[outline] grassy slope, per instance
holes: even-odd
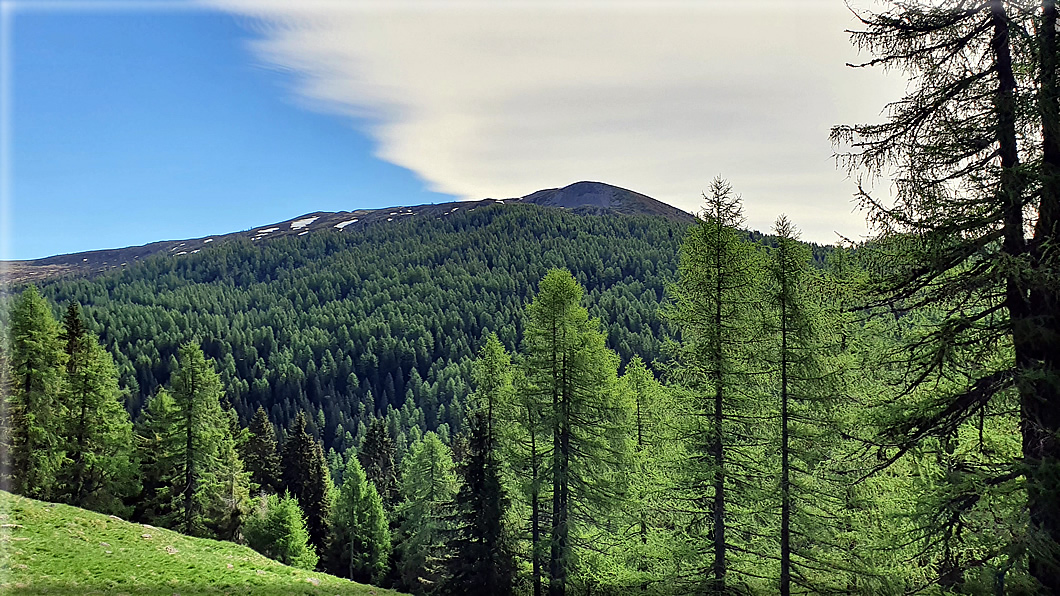
[[[112,517],[69,506],[41,502],[0,491],[0,594],[154,595],[245,594],[288,595],[397,596],[397,592],[354,583],[321,573],[308,572],[279,564],[246,547],[227,542],[188,537],[173,531],[126,522]]]

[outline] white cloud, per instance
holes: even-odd
[[[259,60],[293,72],[296,94],[308,107],[344,114],[378,141],[378,157],[415,171],[431,189],[467,198],[512,197],[581,180],[598,180],[629,188],[694,211],[711,178],[720,172],[744,198],[749,226],[766,230],[780,212],[788,213],[807,239],[832,243],[835,230],[852,237],[865,233],[863,214],[851,212],[853,186],[833,164],[827,131],[835,124],[878,120],[885,101],[899,97],[901,81],[877,72],[845,68],[844,63],[858,60],[843,30],[856,24],[841,2],[722,2],[545,4],[535,3],[385,3],[273,2],[265,0],[207,0],[211,6],[246,16],[258,37],[251,45]]]

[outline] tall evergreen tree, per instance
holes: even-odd
[[[496,335],[491,333],[486,339],[474,367],[475,392],[469,400],[466,427],[469,434],[467,451],[459,469],[463,480],[456,501],[456,538],[450,541],[451,566],[447,592],[454,594],[506,595],[513,592],[515,568],[510,541],[504,526],[504,519],[509,501],[502,484],[500,455],[498,441],[500,412],[512,399],[511,359]]]
[[[256,551],[283,564],[302,569],[312,570],[318,562],[318,557],[309,541],[305,518],[296,499],[287,492],[282,497],[272,494],[260,496],[246,520],[244,530],[247,544]]]
[[[368,480],[376,487],[385,504],[389,507],[393,506],[397,498],[398,476],[396,462],[396,448],[383,418],[377,418],[372,421],[365,436],[363,443],[358,451],[357,456]]]
[[[328,535],[328,519],[330,514],[332,483],[322,448],[319,442],[306,432],[306,417],[304,412],[299,412],[294,421],[282,449],[282,461],[284,488],[296,498],[306,516],[306,524],[311,543],[318,553],[323,553]]]
[[[427,432],[422,439],[412,444],[404,461],[401,482],[402,501],[397,510],[399,521],[399,539],[396,545],[399,571],[404,588],[419,594],[431,594],[440,591],[446,579],[447,551],[444,539],[449,533],[449,521],[452,516],[453,500],[459,488],[450,451],[434,432]]]
[[[11,350],[11,367],[13,392],[8,403],[11,419],[11,469],[14,491],[26,496],[46,499],[51,497],[57,473],[65,458],[64,445],[61,435],[66,405],[61,401],[63,356],[58,327],[48,304],[34,286],[30,286],[19,295],[12,308],[10,336]]]
[[[219,539],[232,540],[237,537],[244,515],[248,512],[251,505],[250,484],[250,473],[245,471],[243,462],[239,455],[239,450],[247,443],[249,433],[239,425],[238,415],[232,407],[223,408],[222,417],[225,431],[219,440],[218,453],[218,467],[215,478],[216,496],[212,499],[207,523],[214,535]]]
[[[123,513],[122,499],[138,491],[136,466],[131,421],[123,405],[123,396],[118,386],[118,374],[111,356],[86,332],[78,330],[76,315],[69,312],[66,320],[67,354],[66,378],[62,398],[66,405],[66,416],[62,423],[68,459],[58,472],[59,486],[54,497],[73,505],[104,512]]]
[[[391,538],[387,519],[380,496],[374,485],[368,482],[357,458],[351,455],[348,459],[341,486],[333,508],[330,521],[331,533],[329,542],[327,566],[329,572],[363,583],[380,583],[387,570],[387,564],[391,549]]]
[[[610,510],[617,500],[621,489],[615,486],[616,471],[628,456],[627,446],[616,445],[613,441],[624,434],[629,413],[619,402],[616,389],[618,360],[616,355],[605,347],[605,338],[599,331],[599,321],[588,317],[588,311],[580,304],[584,291],[567,270],[551,270],[542,280],[539,291],[527,308],[527,320],[523,345],[528,385],[549,404],[548,417],[552,444],[551,479],[553,484],[550,537],[549,574],[549,593],[553,596],[564,596],[573,564],[575,527],[588,528],[594,517]]]
[[[177,408],[169,391],[161,387],[158,392],[147,401],[134,427],[137,456],[140,466],[141,493],[135,503],[133,519],[146,523],[163,523],[159,520],[171,519],[174,511],[174,503],[171,493],[171,483],[174,479],[173,470],[179,456],[177,449],[179,442],[177,434]]]
[[[220,456],[221,445],[227,428],[220,403],[223,388],[212,363],[207,361],[200,347],[190,342],[181,348],[178,367],[172,378],[172,397],[177,412],[174,439],[180,443],[173,448],[177,454],[175,470],[179,475],[171,485],[174,497],[179,501],[175,508],[179,519],[173,520],[179,530],[188,535],[206,535],[205,518],[207,510],[215,496],[217,476],[222,467]]]
[[[682,410],[687,412],[683,436],[688,458],[677,488],[692,506],[692,547],[700,543],[699,528],[703,528],[711,546],[712,563],[696,590],[723,593],[732,588],[727,579],[733,537],[728,530],[734,497],[730,492],[737,484],[744,487],[755,484],[740,482],[732,475],[736,472],[749,472],[757,466],[752,457],[735,447],[754,443],[748,405],[753,391],[748,363],[757,335],[753,312],[760,298],[759,255],[737,228],[744,222],[740,198],[734,195],[730,185],[719,177],[714,179],[700,220],[688,230],[680,255],[679,278],[673,289],[666,315],[679,332],[680,341],[675,347],[675,362],[671,371],[681,390]]]
[[[257,490],[267,493],[276,493],[281,485],[280,458],[277,450],[276,435],[275,429],[263,407],[259,405],[248,427],[248,436],[241,451],[245,470],[250,473],[250,482]]]

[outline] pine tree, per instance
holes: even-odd
[[[275,429],[269,419],[263,407],[259,405],[248,427],[249,435],[241,451],[245,470],[250,473],[250,481],[255,490],[267,493],[276,493],[281,483],[280,460],[277,448]]]
[[[284,488],[295,497],[306,515],[306,523],[311,543],[318,553],[323,553],[328,535],[328,520],[330,513],[332,483],[321,444],[306,432],[306,415],[300,411],[296,416],[282,449],[282,461]]]
[[[734,536],[729,531],[731,508],[738,497],[729,493],[737,485],[750,487],[760,482],[739,482],[734,473],[751,474],[758,465],[752,455],[736,448],[754,444],[749,404],[753,391],[748,364],[757,336],[753,312],[760,296],[757,276],[760,266],[757,252],[737,228],[743,223],[742,206],[729,185],[721,177],[713,179],[702,218],[688,230],[680,255],[679,279],[672,289],[671,302],[665,314],[679,332],[680,341],[675,346],[675,363],[670,371],[678,385],[685,427],[682,432],[688,458],[676,488],[692,506],[691,541],[694,549],[700,544],[699,528],[707,528],[705,536],[711,544],[712,566],[696,589],[725,594],[731,587],[727,579]]]
[[[402,501],[397,510],[399,522],[399,539],[396,544],[400,576],[405,588],[419,594],[430,594],[439,591],[446,579],[447,551],[444,539],[449,533],[449,520],[452,515],[453,501],[458,489],[451,453],[434,432],[427,432],[421,440],[412,444],[403,464],[401,484]]]
[[[309,541],[305,518],[296,499],[286,492],[282,498],[275,494],[263,495],[257,499],[256,505],[246,520],[244,526],[244,534],[248,545],[259,553],[287,565],[302,569],[311,570],[317,565],[318,557]]]
[[[47,303],[34,286],[29,286],[18,298],[12,307],[10,336],[11,348],[11,367],[13,391],[8,404],[11,420],[11,470],[14,491],[29,497],[46,499],[52,496],[56,475],[65,458],[64,443],[61,436],[62,422],[66,414],[65,406],[61,400],[63,355],[57,324]]]
[[[387,519],[381,499],[373,484],[369,483],[356,457],[348,458],[341,485],[330,519],[331,534],[329,542],[327,568],[329,572],[363,583],[379,583],[387,570],[387,563],[391,548],[391,539]]]
[[[503,523],[509,501],[502,484],[498,440],[500,411],[512,400],[511,359],[495,334],[489,334],[472,371],[476,389],[470,400],[466,425],[469,435],[466,455],[459,468],[463,481],[456,499],[456,538],[450,541],[451,565],[447,591],[453,594],[505,595],[512,594],[515,568],[509,538]]]
[[[623,489],[615,485],[614,480],[629,454],[627,445],[620,444],[630,413],[619,400],[616,389],[618,357],[605,347],[605,337],[599,331],[600,321],[588,317],[588,311],[579,304],[584,291],[567,270],[551,270],[541,281],[539,291],[527,308],[527,322],[523,344],[528,385],[549,405],[548,418],[552,443],[551,479],[553,484],[550,537],[549,575],[549,593],[553,596],[565,595],[569,574],[573,566],[576,531],[590,527],[595,517],[608,514],[618,500]]]
[[[376,418],[372,422],[358,451],[357,456],[368,480],[376,487],[388,508],[393,506],[397,497],[398,474],[396,464],[396,448],[383,418]]]

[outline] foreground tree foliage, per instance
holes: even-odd
[[[983,2],[899,3],[890,11],[862,16],[864,28],[852,34],[855,43],[875,56],[868,64],[898,69],[910,75],[910,94],[889,106],[889,120],[881,125],[839,126],[832,132],[844,164],[871,177],[894,175],[898,186],[893,205],[862,189],[861,198],[875,227],[876,303],[906,312],[933,306],[933,319],[913,332],[899,350],[908,372],[896,397],[900,414],[880,443],[892,462],[929,441],[940,440],[957,450],[962,427],[990,413],[1017,411],[1023,442],[1020,459],[982,461],[975,465],[974,481],[955,488],[933,534],[951,537],[981,506],[1025,484],[1029,516],[1027,533],[1010,534],[989,552],[942,566],[954,587],[961,584],[959,568],[986,564],[1008,569],[1025,555],[1027,568],[1045,592],[1060,592],[1060,498],[1060,446],[1056,438],[1060,428],[1060,321],[1056,249],[1060,227],[1060,121],[1057,90],[1056,1],[1018,2],[994,0]],[[938,386],[929,397],[917,389]]]
[[[64,446],[60,431],[66,414],[66,407],[60,396],[62,385],[62,353],[58,326],[50,308],[35,287],[31,286],[22,292],[12,307],[10,319],[11,358],[10,363],[12,391],[8,401],[11,423],[11,471],[14,491],[33,498],[47,499],[52,496],[57,474],[64,461]]]

